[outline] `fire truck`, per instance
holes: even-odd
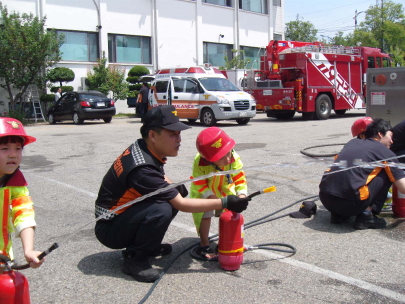
[[[244,90],[253,95],[257,103],[257,110],[265,111],[268,117],[274,117],[278,119],[291,119],[297,112],[302,113],[303,119],[329,119],[332,108],[337,115],[344,115],[347,110],[365,108],[366,84],[366,72],[367,68],[389,67],[391,64],[389,55],[382,53],[378,48],[362,47],[325,46],[319,42],[304,42],[272,40],[266,48],[265,54],[261,57],[260,70],[247,71]]]

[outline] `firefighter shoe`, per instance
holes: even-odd
[[[369,214],[362,213],[356,216],[356,218],[354,223],[353,228],[357,230],[370,229],[381,229],[385,227],[386,227],[386,221],[382,218],[377,217],[377,216],[370,212]]]
[[[126,253],[124,256],[123,273],[130,275],[136,280],[142,282],[154,282],[159,278],[160,274],[158,270],[153,268],[148,261],[147,257],[137,257],[136,254]]]

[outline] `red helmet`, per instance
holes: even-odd
[[[227,135],[224,131],[217,127],[210,127],[200,132],[197,138],[196,142],[197,150],[201,154],[203,158],[210,162],[214,162],[220,159],[226,155],[235,145],[235,141]]]
[[[370,117],[365,117],[359,119],[354,122],[351,128],[351,131],[354,138],[366,130],[367,126],[374,120]]]
[[[13,118],[7,117],[0,117],[0,137],[11,136],[17,136],[22,137],[24,141],[23,146],[32,143],[36,141],[36,138],[31,136],[27,135],[21,122]]]

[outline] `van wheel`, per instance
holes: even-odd
[[[189,121],[187,122],[194,123],[198,120],[196,119],[186,119]]]
[[[236,122],[240,125],[244,125],[248,124],[248,123],[250,120],[250,118],[238,118],[240,119],[236,119]]]
[[[321,95],[317,97],[315,105],[315,115],[317,119],[322,120],[327,120],[331,113],[331,109],[332,105],[330,98],[325,94],[321,94]]]
[[[202,111],[200,122],[205,126],[210,127],[215,125],[217,121],[212,110],[208,108],[207,108]]]

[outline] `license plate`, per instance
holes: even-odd
[[[245,112],[240,112],[239,115],[240,116],[242,117],[247,115],[247,113]]]
[[[104,107],[105,105],[105,103],[103,102],[97,102],[97,106],[100,107]]]

